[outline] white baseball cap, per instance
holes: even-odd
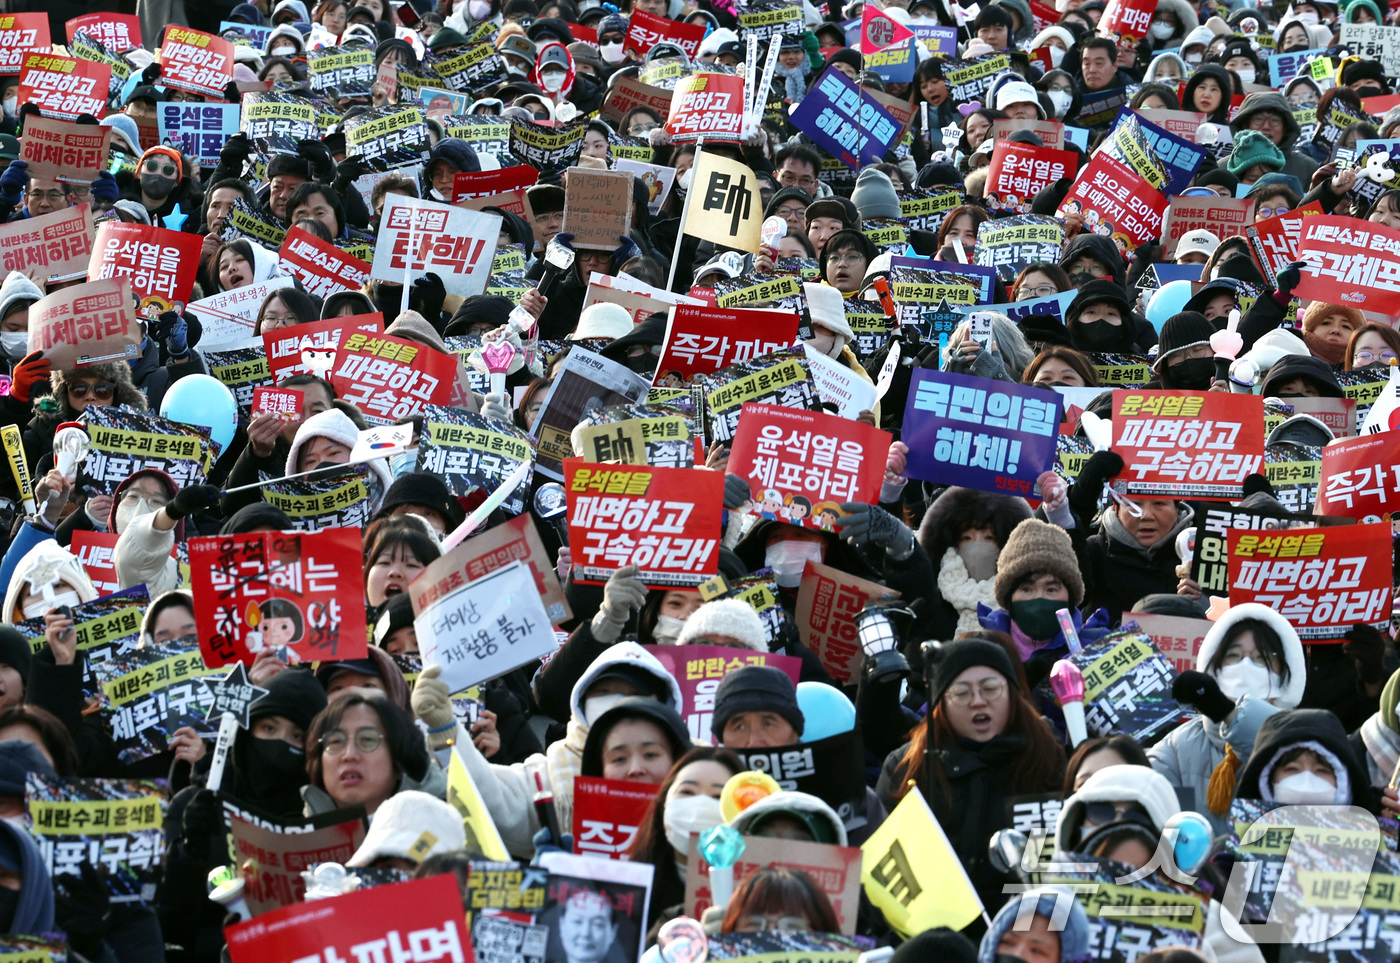
[[[1029,103],[1035,107],[1039,116],[1044,120],[1044,109],[1039,100],[1036,91],[1029,83],[1022,81],[1012,81],[1001,86],[996,95],[996,109],[1004,111],[1009,106],[1020,103]]]
[[[428,856],[460,849],[465,845],[465,832],[462,817],[450,804],[421,791],[407,790],[395,794],[379,807],[362,844],[346,865],[353,867],[364,867],[383,857],[399,857],[421,864]]]
[[[1211,231],[1204,229],[1197,229],[1186,233],[1178,242],[1175,252],[1175,258],[1180,259],[1184,254],[1198,253],[1203,254],[1208,258],[1212,255],[1221,243],[1220,239]]]

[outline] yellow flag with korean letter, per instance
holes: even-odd
[[[725,246],[752,253],[758,252],[763,214],[763,204],[755,174],[747,166],[702,149],[697,156],[684,228],[685,234]]]
[[[490,861],[509,861],[513,858],[507,851],[496,827],[471,777],[457,753],[452,751],[448,769],[447,800],[462,815],[466,837],[466,849],[480,851]]]
[[[908,794],[861,847],[863,853],[861,879],[866,895],[894,930],[907,938],[934,927],[945,926],[959,931],[984,912],[984,907],[949,840],[917,787],[911,787]]]

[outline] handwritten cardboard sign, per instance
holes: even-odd
[[[73,285],[46,296],[30,308],[28,351],[42,351],[56,370],[117,360],[138,358],[141,335],[134,316],[130,282],[123,278],[102,280]]]
[[[629,232],[632,218],[632,172],[603,171],[574,167],[567,171],[568,188],[565,203],[563,232],[574,234],[573,247],[580,249],[612,251],[618,247],[622,237]]]

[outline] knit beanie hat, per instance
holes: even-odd
[[[715,693],[712,720],[712,733],[716,741],[721,741],[725,725],[731,717],[744,712],[772,712],[784,717],[800,737],[805,727],[803,715],[797,701],[796,688],[789,676],[781,670],[770,666],[749,665],[727,674],[721,681]]]
[[[1226,168],[1239,178],[1256,165],[1263,164],[1277,170],[1281,170],[1287,162],[1283,153],[1263,132],[1252,130],[1245,130],[1234,135],[1233,150],[1227,158]]]
[[[897,219],[903,215],[897,194],[887,174],[875,167],[868,167],[859,174],[851,198],[862,218],[884,218]]]
[[[385,492],[377,517],[384,517],[392,513],[393,509],[400,506],[420,506],[434,510],[439,513],[449,531],[465,519],[465,514],[443,480],[439,477],[427,471],[412,471],[396,479]]]
[[[826,61],[825,67],[840,63],[848,65],[858,72],[863,69],[863,58],[861,53],[849,47],[845,47],[831,54]]]
[[[1154,369],[1160,371],[1167,361],[1169,355],[1200,344],[1209,345],[1210,337],[1216,330],[1214,326],[1204,315],[1194,311],[1183,311],[1167,319],[1163,325],[1159,337],[1158,357],[1154,363]]]
[[[1321,321],[1330,315],[1336,314],[1343,315],[1352,322],[1354,329],[1358,329],[1364,325],[1365,317],[1359,309],[1343,305],[1318,301],[1313,301],[1304,313],[1302,321],[1303,329],[1306,333],[1311,333]]]
[[[843,223],[843,229],[858,228],[860,215],[855,206],[850,199],[838,196],[820,198],[809,204],[806,210],[806,223],[809,228],[815,219],[824,217],[838,219]]]
[[[1400,669],[1389,678],[1382,691],[1379,706],[1379,712],[1382,723],[1393,731],[1400,732],[1400,718],[1397,718],[1397,705],[1400,705]]]
[[[324,687],[311,672],[302,668],[292,667],[276,674],[262,685],[269,691],[250,710],[252,720],[271,715],[278,715],[286,718],[304,730],[309,729],[312,719],[326,707],[328,700]]]
[[[174,148],[163,145],[158,145],[150,148],[143,153],[138,164],[138,172],[144,169],[145,163],[148,159],[157,156],[170,160],[175,167],[177,184],[184,179],[183,159],[181,153]]]
[[[413,626],[415,617],[413,612],[410,595],[405,591],[389,597],[385,603],[382,611],[373,626],[373,638],[374,644],[382,647],[386,639],[400,629]]]
[[[984,666],[992,669],[1004,676],[1010,686],[1018,686],[1018,678],[1009,653],[1000,643],[985,638],[970,636],[942,645],[935,656],[933,677],[929,700],[931,706],[937,703],[958,676],[967,669],[977,666]]]
[[[716,636],[725,636],[739,641],[752,650],[765,652],[769,649],[763,624],[756,612],[745,602],[739,599],[719,599],[702,605],[687,618],[676,641],[676,645],[697,644],[717,644],[711,640]]]
[[[28,642],[19,630],[10,625],[0,625],[0,664],[7,665],[14,669],[20,676],[22,683],[27,686],[32,657],[32,651]]]
[[[1012,532],[998,556],[994,590],[995,599],[1000,608],[1009,611],[1014,590],[1026,577],[1036,573],[1050,573],[1059,578],[1069,591],[1071,604],[1077,606],[1083,602],[1084,584],[1069,535],[1058,526],[1032,518],[1021,522]]]
[[[314,174],[310,161],[303,157],[293,153],[279,152],[273,154],[268,163],[266,174],[266,178],[269,182],[275,177],[281,175],[289,175],[301,177],[307,180],[314,180]]]
[[[1131,305],[1125,296],[1123,287],[1109,278],[1097,278],[1082,285],[1066,310],[1066,327],[1073,325],[1087,307],[1099,303],[1107,303],[1116,307],[1123,322],[1128,323],[1131,313]]]

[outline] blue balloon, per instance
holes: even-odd
[[[796,687],[797,700],[804,717],[803,742],[812,742],[851,730],[855,727],[856,715],[855,707],[842,691],[834,687],[820,682],[809,681],[799,683]]]
[[[1167,319],[1183,311],[1192,294],[1191,282],[1187,280],[1176,280],[1168,283],[1156,291],[1148,303],[1146,312],[1147,318],[1159,333]]]
[[[220,445],[221,451],[226,451],[234,436],[238,421],[238,411],[236,399],[227,387],[211,375],[193,374],[180,378],[165,392],[160,407],[160,417],[184,424],[209,429],[212,439]]]

